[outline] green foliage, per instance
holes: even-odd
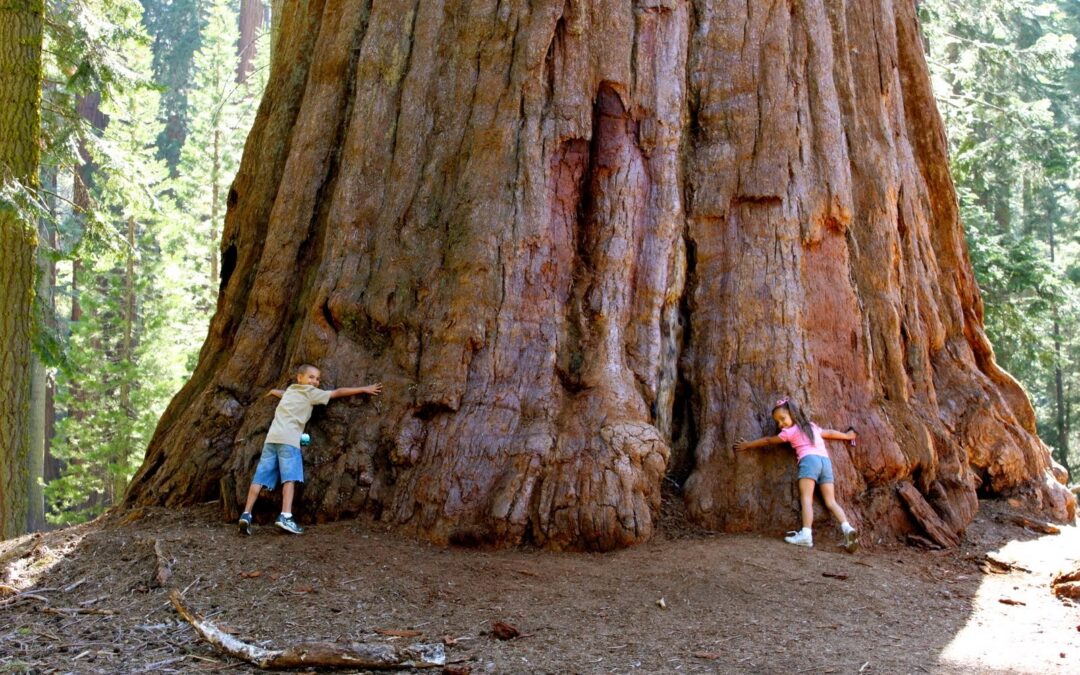
[[[179,162],[179,156],[187,134],[188,104],[194,53],[199,48],[204,21],[199,9],[203,3],[199,0],[143,0],[145,26],[153,42],[153,67],[154,79],[163,89],[160,114],[164,126],[156,140],[159,156],[166,161],[171,170],[175,170]]]
[[[244,83],[236,84],[238,22],[231,2],[145,1],[146,16],[134,0],[84,0],[81,4],[60,6],[51,17],[55,24],[53,40],[89,40],[87,50],[58,48],[51,70],[57,75],[46,97],[56,112],[48,119],[49,173],[54,192],[38,199],[38,211],[58,245],[49,254],[61,273],[57,307],[46,309],[59,327],[41,349],[56,366],[58,422],[50,453],[63,464],[62,475],[45,486],[51,523],[73,523],[92,517],[120,499],[168,401],[190,375],[217,297],[208,270],[217,253],[216,232],[220,230],[225,200],[265,79],[265,67]],[[77,170],[89,180],[81,202],[72,176]],[[181,148],[170,128],[181,114]],[[79,321],[66,319],[76,302],[82,311]],[[187,18],[171,30],[168,16]],[[78,287],[71,285],[76,260],[79,266]],[[170,155],[182,170],[170,176]],[[121,69],[114,61],[117,54],[123,55]],[[76,17],[85,23],[67,27]]]
[[[137,11],[124,17],[134,24],[113,47],[123,51],[132,83],[102,99],[100,108],[109,121],[95,136],[91,154],[97,162],[90,191],[96,215],[114,235],[107,238],[82,238],[73,249],[81,256],[86,284],[78,298],[83,310],[82,320],[70,322],[66,357],[70,369],[60,377],[57,406],[63,412],[51,450],[66,465],[61,477],[46,486],[46,497],[51,506],[50,522],[65,523],[92,516],[115,501],[135,468],[169,392],[163,386],[158,351],[165,338],[161,330],[161,307],[156,289],[158,273],[157,236],[163,216],[173,210],[163,196],[167,172],[153,145],[161,127],[157,121],[160,93],[149,83],[151,55],[147,42],[139,32]]]
[[[1080,342],[1075,338],[1080,321],[1080,291],[1077,259],[1080,229],[1076,191],[1080,184],[1080,101],[1077,96],[1080,68],[1077,34],[1080,27],[1080,3],[1070,0],[1031,3],[1020,0],[925,0],[920,8],[935,92],[950,138],[951,163],[975,274],[983,294],[987,329],[999,361],[1025,385],[1036,408],[1041,437],[1054,447],[1055,457],[1065,465],[1080,468],[1069,414],[1080,391]],[[1060,398],[1056,390],[1059,377],[1063,388]]]
[[[202,313],[209,312],[216,302],[218,280],[212,277],[211,270],[219,254],[220,229],[225,211],[229,185],[238,168],[244,145],[266,77],[265,63],[268,51],[265,44],[258,50],[254,74],[241,83],[236,83],[238,4],[230,0],[209,0],[200,49],[194,55],[193,87],[188,98],[190,116],[187,139],[180,154],[179,172],[175,182],[177,198],[182,205],[180,227],[175,228],[167,245],[171,251],[182,253],[183,276],[187,281],[187,292],[197,297]]]

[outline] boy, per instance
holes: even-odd
[[[303,528],[296,524],[291,514],[296,482],[303,482],[303,469],[300,445],[304,426],[309,419],[314,405],[326,405],[331,399],[361,394],[378,395],[382,389],[381,383],[355,388],[340,388],[330,391],[318,389],[321,374],[317,367],[304,363],[296,369],[296,383],[289,386],[285,391],[274,389],[267,393],[281,399],[275,411],[274,419],[265,439],[262,454],[247,496],[247,502],[239,520],[239,528],[242,535],[251,535],[252,509],[263,487],[273,491],[280,479],[283,485],[282,511],[275,522],[276,526],[292,534],[302,534]]]

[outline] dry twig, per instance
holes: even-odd
[[[153,577],[151,581],[151,587],[156,588],[163,588],[167,586],[172,574],[170,559],[165,555],[162,549],[160,539],[155,539],[153,545],[153,549],[156,559],[156,563]]]

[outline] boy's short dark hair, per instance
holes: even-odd
[[[294,372],[294,376],[298,376],[302,374],[311,370],[320,370],[315,366],[308,363],[304,363],[296,367]]]

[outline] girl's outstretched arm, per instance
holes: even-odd
[[[787,443],[787,442],[778,436],[766,436],[750,441],[740,438],[733,447],[737,451],[754,449],[770,445]]]
[[[843,432],[830,429],[818,429],[823,439],[830,440],[844,440],[849,441],[857,439],[858,434],[854,429],[849,427],[849,431]]]

